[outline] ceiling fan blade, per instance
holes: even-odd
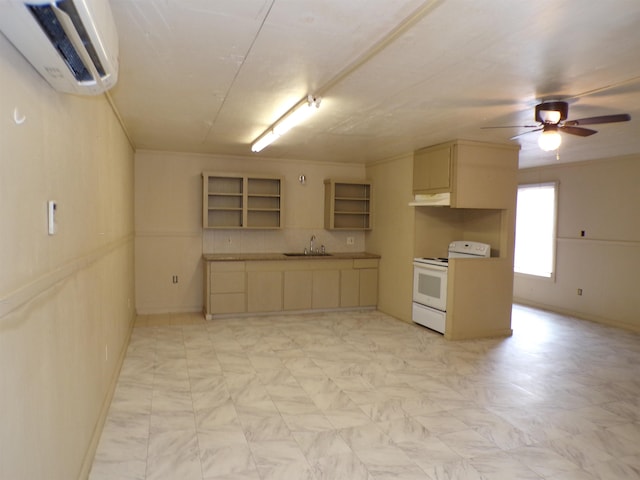
[[[565,121],[563,125],[568,126],[584,125],[597,124],[612,123],[629,121],[631,118],[629,114],[616,114],[614,115],[610,115],[591,117],[580,119]]]
[[[481,129],[489,129],[508,128],[535,128],[540,126],[538,125],[509,125],[507,126],[493,126],[481,127]]]
[[[523,132],[512,137],[509,139],[511,140],[515,139],[523,135],[535,132],[542,131],[543,129],[543,127],[541,127],[534,130],[526,131],[528,132]]]
[[[592,135],[598,132],[597,131],[580,127],[568,126],[564,125],[558,127],[560,131],[570,134],[584,137]]]

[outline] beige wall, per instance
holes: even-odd
[[[407,206],[413,199],[412,193],[413,171],[413,153],[408,155],[396,158],[367,167],[367,177],[371,179],[375,186],[373,228],[367,235],[366,240],[367,251],[380,254],[378,309],[399,319],[411,322],[414,243],[415,217],[415,208]]]
[[[0,458],[0,479],[73,479],[86,477],[110,394],[133,319],[133,152],[104,97],[88,98],[59,94],[52,89],[0,34],[0,272]],[[48,199],[58,202],[58,234],[47,236],[46,206]]]
[[[519,184],[552,181],[559,181],[558,206],[556,278],[552,280],[516,275],[514,285],[514,300],[523,302],[609,324],[640,330],[640,297],[637,292],[640,267],[640,225],[638,209],[640,202],[640,155],[598,161],[527,169],[519,171]],[[583,296],[577,296],[577,288],[583,289]],[[584,229],[585,237],[579,235]]]
[[[316,245],[324,244],[328,252],[361,251],[365,249],[363,232],[345,232],[324,230],[324,178],[365,179],[365,166],[353,164],[321,163],[266,159],[258,157],[231,157],[148,151],[137,151],[135,159],[136,302],[136,310],[141,314],[203,310],[203,270],[201,253],[260,252],[302,251],[308,245],[311,235],[317,235]],[[204,171],[246,174],[265,174],[284,177],[284,195],[283,228],[278,230],[202,230],[202,179],[200,174]],[[354,245],[346,245],[346,236],[354,237]],[[302,186],[298,179],[304,173],[307,182]],[[174,275],[178,276],[178,285],[171,282]]]

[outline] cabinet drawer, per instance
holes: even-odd
[[[378,268],[379,259],[375,258],[371,258],[373,259],[354,259],[353,263],[353,267],[356,269],[369,268]]]
[[[218,272],[241,271],[245,271],[245,262],[241,261],[211,261],[209,263],[211,272]]]
[[[223,293],[228,293],[245,292],[245,271],[231,272],[213,272],[212,270],[210,281],[210,294]]]
[[[227,293],[225,294],[214,294],[210,295],[210,305],[212,314],[241,313],[245,312],[245,293]]]

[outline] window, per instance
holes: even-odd
[[[552,278],[554,274],[557,189],[557,183],[544,183],[540,184],[520,185],[517,194],[516,231],[514,269],[516,273],[528,274],[548,278]]]

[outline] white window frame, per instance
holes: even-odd
[[[518,239],[518,213],[516,207],[516,233],[514,257],[514,274],[519,276],[544,280],[555,282],[556,274],[557,232],[558,204],[558,192],[559,182],[555,181],[545,182],[527,184],[522,184],[518,185],[518,193],[522,189],[530,189],[544,187],[553,187],[554,193],[553,216],[551,238],[551,271],[549,276],[530,272],[522,272],[516,271],[515,251],[517,251]]]

